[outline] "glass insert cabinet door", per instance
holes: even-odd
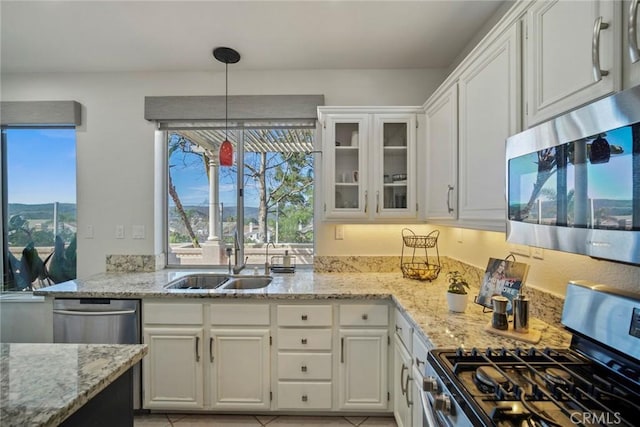
[[[416,160],[415,151],[415,114],[396,114],[394,115],[376,115],[374,128],[377,138],[376,150],[373,154],[373,170],[376,190],[374,212],[377,217],[411,217],[416,215],[415,190],[415,173],[413,165]]]
[[[366,161],[368,138],[368,118],[366,114],[340,114],[338,115],[328,115],[326,121],[324,143],[324,149],[326,164],[325,171],[326,175],[325,216],[329,218],[365,218],[369,215],[368,200],[369,194],[366,185],[368,177],[366,165]]]

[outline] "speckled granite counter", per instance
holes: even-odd
[[[483,327],[490,321],[491,314],[482,312],[482,307],[470,302],[464,314],[448,312],[446,300],[446,277],[442,272],[435,282],[423,282],[403,278],[400,273],[320,273],[302,270],[290,275],[275,275],[272,283],[267,288],[250,290],[167,290],[163,287],[172,280],[199,270],[161,270],[148,273],[117,273],[101,274],[85,280],[71,281],[37,291],[33,294],[57,297],[154,298],[219,298],[280,299],[393,299],[401,310],[407,313],[417,330],[424,334],[428,345],[433,348],[456,347],[472,348],[531,346],[521,341],[505,338],[486,332]],[[537,319],[532,319],[531,326],[542,331],[542,338],[537,347],[568,347],[571,336],[556,325],[551,325]],[[479,291],[472,286],[470,298]]]
[[[0,423],[3,427],[20,426],[56,426],[77,410],[140,360],[147,352],[147,345],[58,344],[15,344],[1,343],[0,350],[1,381],[0,386]]]

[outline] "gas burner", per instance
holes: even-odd
[[[569,388],[572,384],[572,377],[570,373],[565,370],[560,369],[556,368],[546,368],[544,376],[550,387],[550,388],[557,387],[561,387],[565,389]]]
[[[509,380],[499,371],[491,366],[479,366],[476,370],[472,377],[479,390],[484,393],[492,393],[496,392],[496,385],[502,386],[502,388],[506,390],[509,384]]]

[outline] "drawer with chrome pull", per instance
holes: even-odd
[[[277,320],[278,326],[297,327],[311,327],[332,326],[332,306],[328,305],[278,305],[277,310]]]
[[[278,382],[278,409],[330,409],[332,405],[332,399],[331,390],[332,384],[329,382],[308,382],[297,382],[293,383],[287,382]]]
[[[295,329],[279,328],[277,335],[277,346],[278,350],[331,350],[332,333],[332,329]]]
[[[340,322],[339,320],[341,326],[384,326],[388,325],[388,305],[358,304],[344,304],[339,307]]]
[[[281,380],[331,380],[332,376],[332,355],[329,353],[290,353],[278,352],[278,378]]]

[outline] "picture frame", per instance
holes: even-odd
[[[496,295],[500,295],[506,297],[509,301],[507,305],[507,313],[512,315],[512,301],[522,290],[528,273],[529,265],[525,263],[515,261],[515,257],[511,255],[505,259],[493,258],[489,259],[481,284],[479,293],[474,302],[492,310],[493,306],[491,298]]]

